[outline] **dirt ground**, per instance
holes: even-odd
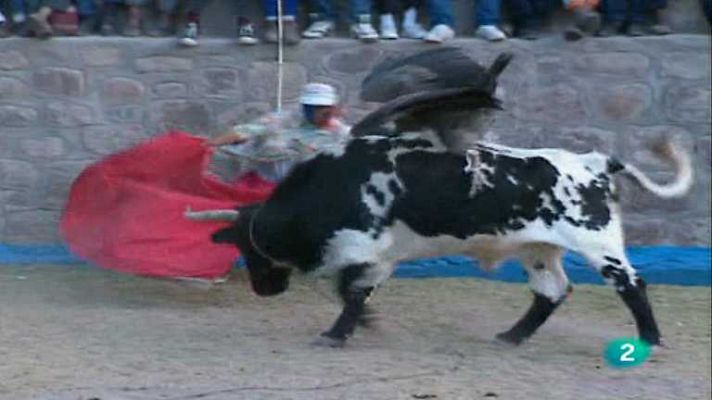
[[[0,266],[0,399],[93,400],[198,399],[213,400],[236,399],[553,399],[709,399],[711,395],[710,288],[651,286],[650,297],[669,347],[657,352],[644,366],[619,371],[604,365],[601,354],[607,340],[635,334],[632,319],[610,287],[578,285],[573,296],[531,340],[516,349],[493,341],[494,334],[511,326],[531,303],[527,286],[469,279],[392,280],[378,292],[372,303],[380,312],[375,329],[360,330],[344,349],[315,348],[308,343],[334,320],[339,310],[326,283],[297,279],[288,293],[276,298],[258,298],[250,293],[242,275],[218,286],[132,277],[87,266]]]

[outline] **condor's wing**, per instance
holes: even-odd
[[[402,96],[385,104],[359,121],[351,130],[351,136],[363,136],[378,133],[382,127],[391,122],[395,122],[397,126],[397,133],[408,131],[415,131],[425,128],[431,128],[439,122],[441,116],[464,111],[475,111],[479,109],[501,109],[499,101],[488,93],[478,88],[458,88],[456,89],[443,89],[420,92]]]
[[[377,65],[364,81],[361,96],[370,99],[390,99],[387,103],[366,116],[353,127],[351,133],[355,136],[387,133],[396,135],[403,132],[434,130],[450,150],[463,151],[462,146],[473,139],[462,135],[476,136],[491,119],[492,111],[500,108],[500,102],[494,98],[498,77],[513,57],[506,53],[500,54],[489,68],[485,69],[467,57],[458,49],[447,48],[433,50],[398,59],[393,59]],[[396,129],[388,129],[389,124],[394,124]]]
[[[386,102],[404,95],[430,90],[467,87],[480,89],[493,94],[496,87],[496,78],[506,66],[511,58],[510,54],[501,54],[490,68],[486,68],[470,58],[460,48],[446,47],[416,53],[411,55],[389,58],[374,67],[362,82],[360,96],[363,101]]]

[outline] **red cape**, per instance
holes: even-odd
[[[86,168],[73,183],[60,225],[60,231],[72,252],[100,266],[141,275],[167,277],[187,277],[211,279],[227,275],[240,251],[233,246],[213,244],[210,240],[211,233],[226,225],[220,222],[188,221],[182,215],[189,206],[194,210],[229,208],[266,200],[275,185],[250,174],[235,185],[227,185],[206,172],[211,152],[204,139],[179,132],[170,132],[104,159]]]

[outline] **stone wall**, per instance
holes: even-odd
[[[68,38],[40,41],[14,38],[0,41],[0,243],[44,243],[58,241],[57,223],[70,184],[82,168],[108,154],[170,128],[179,128],[198,134],[211,135],[272,109],[275,101],[275,47],[240,48],[229,39],[207,39],[196,49],[178,49],[172,39]],[[512,40],[495,45],[468,38],[453,41],[482,63],[489,63],[501,51],[512,51],[516,57],[501,78],[500,90],[505,108],[485,138],[499,143],[529,147],[558,146],[577,151],[600,150],[637,164],[658,180],[670,179],[671,171],[648,152],[647,145],[662,134],[674,135],[695,158],[696,186],[686,199],[663,202],[626,184],[623,188],[626,227],[630,244],[710,245],[710,37],[705,35],[675,35],[663,38],[627,38],[589,39],[569,44],[557,37],[533,42]],[[309,79],[335,84],[347,102],[347,119],[353,122],[373,107],[357,99],[359,83],[371,66],[389,54],[418,51],[430,47],[410,40],[366,46],[344,38],[306,43],[286,51],[285,98],[290,105],[296,101],[300,86]]]

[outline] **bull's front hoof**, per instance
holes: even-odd
[[[496,335],[496,341],[502,344],[513,346],[517,346],[522,343],[524,339],[508,331],[507,332],[503,332]]]
[[[336,338],[328,336],[322,334],[310,343],[311,345],[320,347],[339,348],[343,348],[346,342],[346,339]]]

